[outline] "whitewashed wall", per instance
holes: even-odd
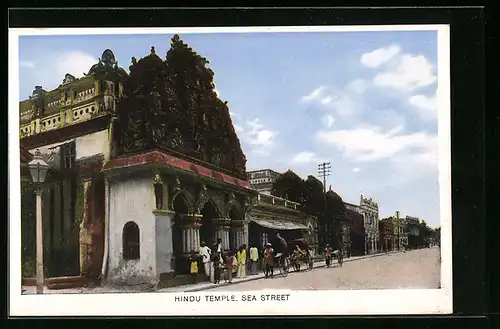
[[[109,159],[109,154],[110,150],[109,145],[108,130],[104,130],[98,132],[86,135],[76,138],[76,159],[84,158],[98,154],[103,154],[105,161]]]
[[[152,283],[156,276],[156,253],[155,230],[155,217],[153,213],[154,197],[151,178],[136,178],[128,175],[125,179],[114,178],[110,180],[109,247],[109,265],[108,280],[112,282],[130,284]],[[123,260],[122,235],[124,225],[129,221],[133,221],[139,226],[140,234],[140,259],[136,260]]]
[[[37,149],[39,149],[46,162],[55,168],[59,168],[60,164],[60,153],[59,155],[60,148],[57,146],[70,142],[74,140],[76,152],[75,157],[79,159],[99,154],[103,154],[104,158],[104,162],[108,160],[110,151],[108,133],[108,129],[75,138],[69,139],[55,143],[38,147],[30,150],[30,153],[34,154]]]

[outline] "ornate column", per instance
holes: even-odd
[[[200,222],[201,222],[202,215],[196,214],[190,214],[185,216],[182,225],[182,241],[183,245],[182,252],[186,254],[190,253],[192,251],[198,251],[200,247],[200,240],[199,229],[201,226]]]
[[[227,251],[230,247],[229,242],[229,234],[231,222],[231,219],[227,218],[217,218],[215,219],[214,220],[214,224],[216,228],[216,238],[222,240],[222,249]]]
[[[92,237],[91,232],[89,229],[89,223],[92,219],[91,202],[90,187],[91,189],[91,179],[88,177],[82,177],[80,181],[83,186],[83,192],[81,196],[82,199],[77,201],[83,203],[83,213],[81,214],[80,231],[79,239],[80,245],[80,272],[82,275],[86,275],[91,264],[91,261],[89,253],[89,248],[92,244]]]
[[[242,220],[231,220],[230,224],[234,234],[235,240],[235,247],[238,248],[244,244],[248,244],[249,243],[245,240],[244,223],[246,223]]]

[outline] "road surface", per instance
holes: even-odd
[[[379,256],[371,258],[357,260],[344,263],[343,267],[317,268],[307,272],[291,273],[286,277],[277,276],[273,278],[250,281],[215,288],[210,291],[245,291],[267,289],[321,290],[334,289],[341,289],[345,290],[354,289],[435,289],[440,287],[440,272],[439,247],[429,248]]]

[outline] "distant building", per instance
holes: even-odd
[[[380,236],[378,224],[379,216],[379,206],[377,202],[371,198],[367,198],[362,195],[360,197],[360,206],[361,212],[364,216],[365,234],[366,238],[365,239],[366,246],[365,248],[367,254],[376,253],[380,248],[379,244]]]
[[[416,217],[407,216],[406,215],[405,220],[407,226],[408,234],[408,246],[411,248],[417,248],[419,243],[420,227],[420,219]]]
[[[273,170],[269,169],[262,169],[260,170],[248,171],[247,174],[248,179],[253,189],[261,193],[268,194],[270,195],[274,183],[282,174]]]
[[[395,248],[394,228],[393,221],[393,217],[388,217],[390,218],[385,218],[378,221],[379,231],[380,233],[379,238],[380,236],[381,251],[385,251],[385,252],[394,250]]]
[[[404,246],[408,246],[408,227],[406,222],[406,218],[404,218],[400,217],[400,212],[396,211],[394,219],[394,228],[396,244],[396,249],[401,250]]]
[[[406,216],[405,219],[406,222],[408,227],[408,235],[411,236],[419,236],[419,229],[420,219],[417,217]]]
[[[357,256],[366,254],[365,232],[364,221],[364,217],[362,213],[359,205],[350,204],[345,202],[347,216],[351,219],[350,224],[350,239],[351,243],[350,250],[350,254],[353,256]]]

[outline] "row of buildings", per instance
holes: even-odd
[[[373,198],[369,198],[361,195],[359,204],[355,204],[344,202],[348,219],[347,224],[342,226],[342,242],[350,246],[349,254],[357,255],[396,250],[412,247],[414,248],[418,247],[418,237],[420,233],[420,227],[421,222],[419,218],[410,216],[401,217],[399,211],[396,211],[394,216],[386,218],[379,218],[379,204]],[[248,180],[253,188],[261,194],[271,195],[274,183],[283,174],[270,169],[262,169],[248,172]]]
[[[322,249],[318,218],[302,211],[301,204],[268,193],[269,187],[280,174],[269,170],[247,173],[245,156],[230,117],[227,103],[220,100],[214,90],[213,71],[205,65],[209,63],[175,35],[165,58],[158,57],[153,46],[149,54],[140,59],[132,58],[129,73],[119,66],[112,51],[108,49],[81,79],[67,74],[57,88],[48,91],[37,85],[30,98],[19,102],[20,131],[22,264],[23,276],[28,279],[34,276],[35,250],[35,189],[26,166],[36,155],[49,164],[50,169],[42,186],[42,216],[45,276],[64,285],[68,277],[81,279],[70,282],[106,282],[122,284],[181,284],[188,275],[188,261],[190,252],[198,249],[202,240],[210,244],[221,238],[224,250],[235,249],[243,244],[261,246],[281,232],[286,239],[306,238],[315,250]],[[362,196],[359,205],[346,205],[349,220],[342,225],[342,242],[355,246],[363,253],[372,253],[385,248],[393,248],[394,230],[379,232],[378,203]]]

